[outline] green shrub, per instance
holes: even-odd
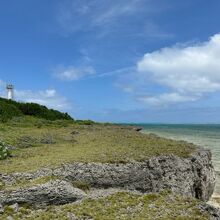
[[[5,103],[1,103],[0,106],[0,119],[2,122],[6,122],[10,119],[11,119],[16,116],[21,116],[22,114],[22,113],[18,108],[17,110],[16,106]]]
[[[0,119],[2,122],[6,122],[14,117],[25,116],[23,115],[33,116],[39,118],[41,118],[54,121],[55,120],[73,120],[70,115],[67,114],[69,113],[63,113],[53,109],[49,109],[45,106],[34,103],[23,103],[5,99],[4,98],[0,98]]]
[[[6,145],[4,144],[6,143],[0,142],[0,160],[6,159],[6,158],[10,156],[10,153]]]
[[[93,125],[96,123],[94,121],[90,120],[75,120],[75,123],[81,125]]]

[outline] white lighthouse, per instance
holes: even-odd
[[[13,100],[14,93],[13,89],[14,91],[14,86],[10,84],[9,83],[6,87],[7,91],[7,96],[8,100]]]

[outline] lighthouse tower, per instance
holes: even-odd
[[[6,87],[7,91],[7,99],[9,100],[13,100],[14,93],[13,89],[14,91],[14,86],[10,84],[9,83]]]

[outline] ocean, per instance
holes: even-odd
[[[214,125],[210,124],[204,125],[198,125],[194,124],[190,125],[177,124],[173,125],[169,124],[139,124],[137,125],[142,127],[144,133],[153,133],[158,135],[162,137],[169,138],[177,140],[184,140],[188,142],[193,143],[199,146],[201,146],[207,149],[210,149],[212,153],[212,158],[214,167],[217,175],[216,184],[214,195],[218,197],[220,197],[220,125]]]

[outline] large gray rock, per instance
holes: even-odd
[[[65,165],[61,168],[54,170],[53,175],[65,178],[72,181],[80,181],[85,182],[96,188],[121,187],[133,190],[138,190],[144,192],[158,192],[164,189],[169,189],[174,192],[193,197],[206,201],[210,198],[213,192],[215,183],[215,174],[211,159],[211,155],[210,151],[201,149],[188,158],[181,158],[174,156],[166,156],[154,157],[144,162],[137,162],[125,164],[112,164],[90,163],[87,164],[83,163],[76,163]]]
[[[131,190],[138,190],[142,192],[158,192],[164,189],[169,189],[175,193],[179,193],[188,196],[197,198],[204,201],[208,201],[213,192],[215,184],[215,174],[211,159],[211,154],[209,150],[200,149],[187,158],[180,158],[174,155],[153,157],[143,162],[136,162],[124,164],[81,163],[66,164],[59,168],[53,170],[47,169],[40,170],[34,173],[18,173],[11,175],[0,175],[0,180],[7,184],[12,184],[18,179],[33,179],[45,176],[55,175],[68,181],[79,181],[88,183],[91,186],[95,188],[100,188],[119,187]]]
[[[17,203],[20,204],[40,205],[44,205],[55,204],[55,205],[62,204],[70,203],[83,198],[85,194],[82,190],[74,188],[71,184],[65,181],[57,180],[53,181],[50,181],[47,183],[41,185],[37,185],[29,188],[21,188],[14,191],[8,192],[0,192],[0,200],[3,205],[8,205]]]

